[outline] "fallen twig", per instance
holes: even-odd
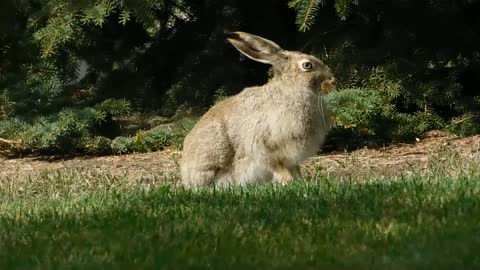
[[[478,117],[476,116],[470,116],[472,117],[467,117],[456,122],[446,126],[445,128],[449,128],[456,125],[460,124],[464,122],[472,119]]]
[[[13,145],[17,145],[22,144],[22,141],[20,140],[11,140],[0,138],[0,143],[4,144]]]

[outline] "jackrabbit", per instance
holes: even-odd
[[[246,88],[238,94],[226,99],[212,107],[199,121],[185,139],[183,147],[183,154],[180,166],[182,182],[186,187],[196,187],[212,184],[221,186],[230,185],[241,185],[263,181],[271,181],[284,184],[299,176],[299,163],[316,153],[323,144],[330,126],[329,116],[323,103],[321,96],[334,88],[335,79],[330,69],[316,57],[298,52],[284,50],[277,44],[261,37],[243,32],[234,32],[229,34],[227,39],[235,48],[248,57],[258,62],[273,65],[274,77],[265,85]]]

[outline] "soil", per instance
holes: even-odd
[[[437,162],[432,157],[440,155],[448,155],[453,153],[467,161],[480,161],[480,136],[475,136],[460,138],[436,131],[427,134],[412,144],[398,144],[380,148],[370,149],[366,148],[347,153],[338,152],[323,154],[305,161],[302,167],[302,171],[307,174],[313,174],[318,172],[343,176],[348,176],[374,173],[384,175],[404,173],[428,167],[431,162]],[[131,178],[146,179],[178,176],[178,164],[182,152],[177,150],[169,149],[157,152],[116,156],[59,158],[47,157],[12,159],[0,159],[0,178],[9,177],[31,177],[42,173],[61,170],[73,170],[81,173],[96,174],[106,174]]]

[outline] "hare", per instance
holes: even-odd
[[[188,187],[197,187],[213,184],[219,186],[242,185],[264,181],[271,181],[284,184],[299,176],[299,164],[307,158],[315,155],[322,145],[330,127],[329,116],[321,97],[334,88],[335,80],[331,70],[316,57],[298,52],[284,50],[277,44],[261,37],[243,32],[228,33],[227,40],[238,50],[252,60],[271,65],[275,75],[265,85],[246,88],[238,94],[214,105],[197,123],[184,140],[182,159],[180,163],[181,183]]]

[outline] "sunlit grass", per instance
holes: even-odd
[[[375,176],[360,180],[340,180],[321,176],[296,182],[286,187],[267,185],[220,190],[206,189],[194,192],[166,185],[138,182],[133,179],[117,178],[106,175],[87,177],[74,172],[46,174],[34,179],[2,181],[0,190],[0,269],[260,269],[478,269],[480,265],[478,253],[480,246],[480,180],[476,175],[448,177],[439,170],[426,176],[415,175],[407,177],[381,178]]]

